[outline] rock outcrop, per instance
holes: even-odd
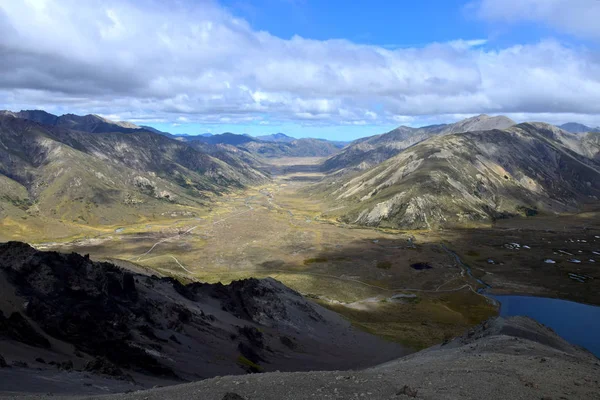
[[[235,281],[228,285],[195,283],[185,285],[174,279],[135,274],[108,263],[94,262],[86,256],[38,251],[24,243],[11,242],[0,245],[0,286],[11,290],[0,294],[0,310],[13,309],[7,319],[0,313],[0,351],[11,350],[10,359],[39,364],[40,368],[52,369],[69,362],[72,370],[89,372],[122,379],[128,375],[165,380],[171,383],[208,378],[212,376],[281,370],[314,370],[364,367],[408,353],[407,349],[355,330],[341,317],[305,299],[299,294],[273,279]],[[65,346],[74,348],[72,355],[65,358]],[[39,363],[40,354],[53,364]]]

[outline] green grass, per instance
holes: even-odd
[[[313,258],[305,259],[303,263],[305,264],[303,265],[308,265],[316,263],[324,263],[328,262],[328,260],[327,258],[317,257],[315,258]]]
[[[250,368],[250,370],[254,371],[259,372],[263,371],[265,369],[263,367],[253,362],[242,355],[240,355],[237,360],[237,363],[243,366]]]
[[[351,308],[341,305],[318,301],[323,306],[342,315],[358,328],[391,341],[398,342],[413,349],[418,350],[426,348],[462,334],[468,329],[497,314],[497,310],[482,297],[471,292],[464,291],[443,295],[427,295],[419,296],[417,301],[412,301],[404,303],[380,302],[366,310]]]
[[[382,269],[389,269],[392,267],[392,263],[389,261],[379,261],[376,266],[377,268]]]

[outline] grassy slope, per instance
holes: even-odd
[[[536,127],[524,126],[507,131],[472,132],[433,138],[414,146],[395,157],[368,171],[345,178],[336,177],[336,182],[322,185],[320,190],[347,207],[338,213],[347,221],[370,225],[413,228],[425,228],[453,224],[472,225],[511,215],[523,215],[528,212],[562,212],[575,210],[591,196],[600,195],[600,166],[564,147],[558,142],[547,137]]]

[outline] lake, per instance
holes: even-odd
[[[528,316],[551,328],[562,337],[571,343],[584,347],[600,359],[600,307],[558,299],[526,296],[499,295],[490,297],[495,299],[501,303],[500,316],[506,317],[513,316]]]

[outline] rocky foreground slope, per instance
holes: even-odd
[[[600,360],[583,350],[570,345],[549,329],[528,318],[514,317],[509,319],[498,318],[488,321],[451,342],[365,370],[340,372],[274,373],[221,377],[194,383],[106,397],[86,397],[86,399],[123,400],[193,399],[214,400],[241,400],[366,399],[374,400],[409,399],[483,399],[490,400],[521,399],[554,400],[565,399],[574,400],[581,399],[591,400],[600,398]]]
[[[300,371],[360,368],[386,361],[408,353],[408,349],[353,329],[341,316],[312,303],[274,279],[237,281],[227,285],[194,283],[185,285],[173,279],[132,273],[108,263],[95,262],[81,255],[38,251],[23,242],[0,243],[0,355],[8,368],[0,368],[0,392],[26,392],[76,394],[110,393],[199,380],[216,376],[274,371]]]

